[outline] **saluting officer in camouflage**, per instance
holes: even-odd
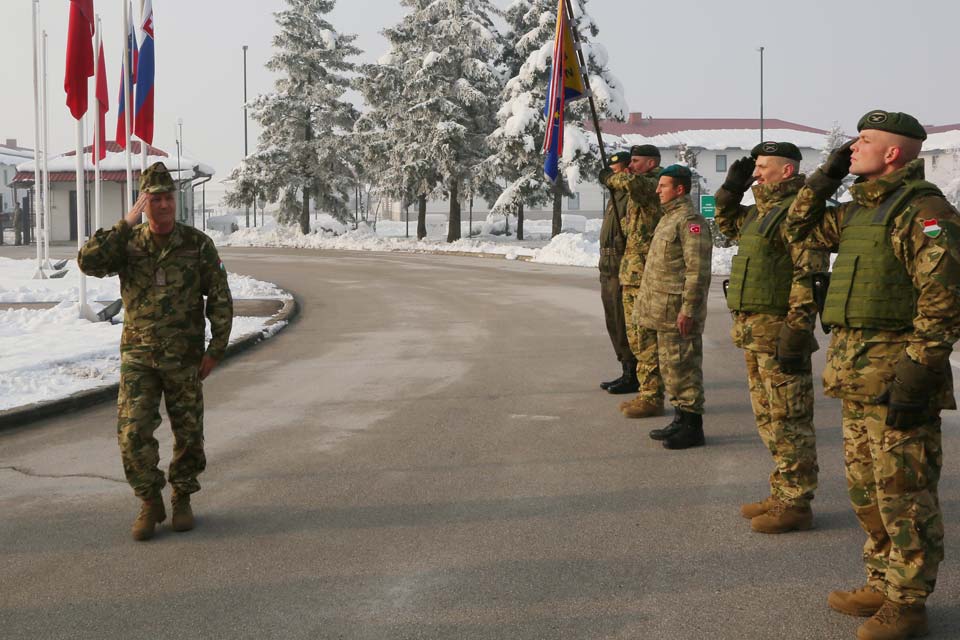
[[[100,230],[80,249],[78,261],[82,272],[97,277],[119,273],[124,310],[124,325],[121,343],[121,376],[118,403],[118,438],[126,478],[143,504],[131,531],[135,540],[149,539],[166,516],[161,491],[166,481],[159,467],[159,446],[153,434],[160,423],[159,402],[164,395],[175,442],[168,478],[172,487],[173,527],[177,532],[191,529],[194,524],[189,495],[201,489],[196,477],[204,470],[202,382],[225,355],[232,323],[232,300],[224,267],[210,238],[196,229],[176,222],[175,184],[165,166],[159,162],[146,169],[140,180],[140,197],[122,221],[109,230]],[[212,339],[204,350],[205,327],[204,314],[210,320]],[[146,213],[147,223],[138,225],[142,213]]]
[[[619,275],[621,262],[626,246],[624,231],[627,222],[628,198],[626,190],[610,188],[610,197],[607,203],[600,232],[600,255],[599,264],[602,301],[608,334],[623,372],[619,378],[601,383],[600,387],[613,393],[626,393],[635,390],[636,361],[628,340]],[[627,170],[630,160],[629,152],[619,151],[607,157],[607,166],[599,173],[599,180],[603,185],[608,177]]]
[[[658,363],[656,331],[641,326],[637,319],[637,306],[643,273],[653,233],[663,214],[656,190],[660,171],[660,152],[654,145],[636,145],[631,148],[629,171],[609,176],[606,182],[611,188],[625,190],[629,196],[626,228],[626,248],[621,262],[619,278],[623,293],[623,304],[630,347],[636,361],[634,376],[638,397],[619,405],[625,417],[638,418],[663,414],[664,387]]]
[[[765,533],[780,533],[812,527],[811,503],[816,488],[818,471],[813,416],[814,403],[810,352],[819,348],[813,335],[817,311],[812,289],[812,273],[828,271],[828,253],[789,243],[783,221],[805,178],[799,171],[802,155],[794,143],[770,141],[757,145],[750,155],[732,163],[723,186],[716,192],[716,220],[723,235],[740,243],[732,265],[727,304],[733,315],[732,339],[735,345],[744,350],[751,402],[760,437],[772,455],[775,467],[769,478],[770,494],[765,500],[741,506],[741,515],[751,520],[751,529]],[[752,182],[755,205],[747,207],[739,203]]]
[[[681,449],[704,444],[702,421],[704,402],[702,367],[702,337],[707,311],[707,300],[711,276],[712,244],[711,234],[705,220],[696,210],[689,196],[692,180],[692,173],[686,166],[672,165],[660,172],[657,192],[664,213],[655,230],[642,277],[637,311],[639,323],[646,328],[656,331],[659,363],[668,398],[675,411],[674,420],[664,428],[650,431],[651,438],[663,441],[663,446],[669,449]]]
[[[831,607],[848,615],[873,616],[857,630],[860,640],[897,639],[926,634],[925,600],[934,589],[939,564],[943,558],[943,521],[937,491],[942,463],[940,410],[956,408],[949,357],[960,330],[960,218],[935,185],[924,180],[924,165],[919,155],[926,132],[915,118],[905,113],[872,110],[858,124],[859,137],[833,152],[822,166],[809,177],[792,206],[787,223],[792,238],[838,251],[823,314],[823,320],[834,328],[823,377],[826,394],[842,399],[844,454],[849,495],[857,517],[868,538],[863,550],[867,584],[853,591],[833,591],[827,599]],[[849,172],[861,177],[851,188],[852,202],[824,209],[824,202]]]

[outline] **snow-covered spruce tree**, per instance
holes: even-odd
[[[474,180],[476,167],[488,156],[486,138],[494,129],[495,102],[489,97],[498,95],[502,87],[492,62],[497,56],[498,39],[491,17],[497,10],[489,0],[435,0],[424,5],[416,0],[403,0],[415,6],[410,16],[414,37],[425,54],[417,71],[405,78],[409,109],[404,116],[405,123],[418,133],[422,152],[431,159],[450,202],[447,241],[452,242],[461,237],[460,200],[465,183]]]
[[[561,176],[556,185],[551,185],[544,176],[542,147],[546,124],[543,112],[552,60],[558,2],[551,0],[518,0],[507,9],[510,28],[517,39],[506,47],[524,55],[523,61],[506,84],[498,114],[498,127],[489,140],[495,152],[486,164],[495,166],[508,184],[495,205],[497,209],[520,211],[524,204],[532,206],[553,198],[553,218],[552,235],[560,234],[563,196],[573,193],[584,174],[592,177],[600,170],[599,152],[594,133],[586,130],[582,124],[591,118],[589,102],[585,99],[568,104],[565,115],[564,144],[561,159]],[[629,112],[623,93],[623,84],[609,71],[607,49],[596,41],[599,29],[586,10],[587,0],[571,0],[574,27],[579,35],[592,90],[600,118],[623,120]],[[504,62],[509,65],[512,60],[507,55]]]
[[[357,121],[354,131],[361,158],[380,169],[372,178],[376,181],[379,193],[399,201],[405,210],[414,200],[418,206],[417,238],[422,240],[426,235],[426,201],[436,190],[442,178],[429,150],[422,144],[423,132],[418,129],[419,123],[410,113],[410,108],[415,102],[415,92],[409,80],[420,71],[426,53],[420,14],[433,0],[401,0],[401,4],[409,8],[410,12],[396,25],[381,32],[390,43],[390,51],[374,64],[363,65],[357,87],[365,98],[368,109]]]
[[[333,9],[336,0],[285,0],[288,8],[274,14],[279,30],[272,41],[277,53],[267,62],[267,68],[280,74],[273,92],[259,97],[253,103],[253,115],[262,125],[257,152],[275,161],[270,182],[265,188],[268,193],[279,194],[286,212],[295,198],[300,200],[299,224],[303,233],[309,232],[309,204],[312,197],[317,207],[344,221],[347,216],[346,204],[356,182],[354,169],[348,164],[351,154],[348,150],[349,134],[358,115],[353,105],[341,99],[352,83],[347,75],[355,71],[355,64],[348,59],[362,52],[352,44],[357,36],[338,34],[323,16]]]

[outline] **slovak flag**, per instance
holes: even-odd
[[[138,52],[131,9],[128,27],[127,46],[129,54],[128,63],[131,97],[138,79]],[[126,149],[126,133],[125,112],[130,101],[125,99],[125,85],[122,68],[121,67],[120,86],[120,92],[118,102],[118,116],[115,140],[122,149]],[[134,113],[131,108],[130,115],[131,132],[134,128]]]
[[[555,184],[559,176],[559,162],[563,149],[564,115],[566,103],[587,97],[586,89],[565,7],[566,0],[559,0],[551,75],[544,112],[546,120],[546,133],[543,150],[545,154],[544,173]]]
[[[155,41],[154,19],[152,5],[152,0],[144,0],[141,27],[141,39],[139,55],[139,65],[136,89],[135,114],[135,127],[134,131],[137,137],[149,144],[153,142],[154,118]]]

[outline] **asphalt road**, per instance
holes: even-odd
[[[861,584],[860,547],[864,540],[845,497],[838,402],[818,395],[817,418],[821,476],[814,531],[778,536],[755,534],[737,512],[739,503],[764,497],[771,463],[752,425],[742,357],[727,338],[730,324],[715,282],[705,343],[707,447],[670,453],[645,435],[666,419],[630,420],[620,417],[614,398],[596,387],[617,370],[602,320],[595,270],[440,256],[227,248],[223,253],[228,269],[271,281],[299,295],[301,318],[278,336],[226,363],[206,384],[208,468],[194,502],[199,528],[176,534],[165,525],[149,543],[134,543],[128,532],[138,506],[123,478],[115,440],[115,407],[107,405],[0,433],[0,638],[116,638],[571,639],[852,639],[859,621],[828,610],[825,597],[831,589]],[[947,560],[929,607],[935,638],[960,638],[960,589],[956,412],[945,413],[945,459],[941,495],[947,526]],[[160,428],[163,461],[170,458],[171,437],[165,425]]]

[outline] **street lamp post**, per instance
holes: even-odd
[[[247,106],[247,55],[248,45],[242,45],[243,57],[243,94],[244,104],[243,108],[244,116],[244,161],[248,155],[248,129]],[[246,221],[246,225],[249,229],[250,223],[249,208],[249,203],[246,203],[245,209]],[[254,211],[254,224],[256,227],[256,211]]]
[[[185,215],[183,199],[182,171],[181,162],[181,158],[183,147],[182,133],[183,119],[178,117],[177,122],[178,131],[177,144],[178,191],[179,208],[181,221],[185,219]]]
[[[763,69],[763,55],[765,47],[761,46],[758,50],[760,54],[760,142],[763,142],[764,138],[764,119],[763,96],[763,82],[764,78]]]

